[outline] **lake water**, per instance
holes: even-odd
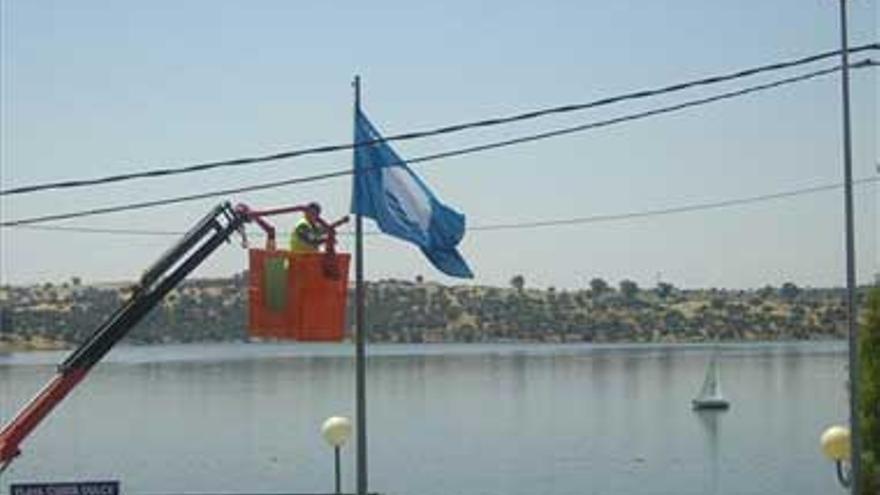
[[[390,494],[446,495],[635,494],[840,494],[832,466],[819,454],[818,437],[827,425],[846,422],[846,352],[842,343],[726,344],[721,349],[722,385],[733,407],[722,413],[694,413],[689,403],[701,384],[712,348],[704,346],[582,345],[373,345],[368,348],[368,430],[370,490]],[[354,415],[353,347],[349,345],[215,344],[116,348],[23,445],[23,454],[3,476],[0,491],[17,482],[119,479],[126,494],[333,492],[333,455],[318,433],[323,420],[330,415]],[[67,353],[40,352],[0,355],[0,421],[5,422],[50,378]],[[343,488],[354,490],[354,443],[343,447]]]

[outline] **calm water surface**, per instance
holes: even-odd
[[[733,406],[728,412],[699,414],[690,410],[690,400],[700,387],[711,348],[702,346],[480,345],[369,346],[368,372],[369,489],[389,494],[495,494],[499,495],[572,494],[839,494],[832,468],[818,453],[818,436],[827,425],[846,421],[845,346],[838,343],[724,345],[721,350],[722,385]],[[119,479],[126,493],[331,492],[333,487],[332,453],[318,434],[322,420],[334,414],[354,416],[353,347],[348,345],[225,344],[118,348],[109,355],[24,444],[24,453],[3,476],[0,491],[14,482]],[[0,357],[0,420],[7,421],[52,375],[67,353],[14,353]],[[344,489],[354,490],[354,444],[343,448]]]

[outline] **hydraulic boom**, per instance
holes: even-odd
[[[217,206],[191,229],[181,240],[162,255],[143,275],[125,303],[114,313],[58,367],[57,375],[0,431],[0,474],[20,452],[19,445],[108,352],[118,342],[179,283],[234,233],[252,218],[246,207],[232,208],[228,202]]]

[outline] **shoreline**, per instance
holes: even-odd
[[[426,342],[418,343],[385,341],[371,342],[367,345],[394,346],[410,346],[414,345],[427,347],[449,345],[475,346],[496,344],[501,345],[542,345],[559,347],[569,345],[574,347],[585,344],[600,347],[628,346],[661,347],[684,347],[708,345],[731,346],[750,344],[786,344],[832,342],[846,342],[846,339],[786,339],[782,340],[730,340],[717,342],[709,341],[652,342],[648,341],[560,342],[521,340],[507,340],[476,342],[453,341],[443,342]],[[0,354],[61,351],[71,351],[76,348],[76,344],[42,338],[33,338],[26,341],[22,340],[8,341],[0,340]],[[265,344],[278,343],[288,345],[298,345],[308,346],[314,343],[307,342],[285,341],[233,341],[171,342],[150,344],[142,343],[128,343],[127,346],[143,348],[184,345],[188,346],[233,344],[240,343]],[[333,344],[342,345],[352,344],[350,339]]]
[[[60,341],[39,337],[27,339],[0,340],[0,353],[25,352],[52,351],[67,350],[75,348],[75,345]]]

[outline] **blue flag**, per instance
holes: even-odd
[[[466,278],[472,278],[473,274],[456,248],[465,232],[465,216],[440,202],[425,184],[394,151],[386,142],[355,148],[355,174],[351,212],[372,218],[383,232],[417,245],[436,268],[450,276]],[[363,113],[357,112],[355,126],[355,142],[359,143],[383,139]]]

